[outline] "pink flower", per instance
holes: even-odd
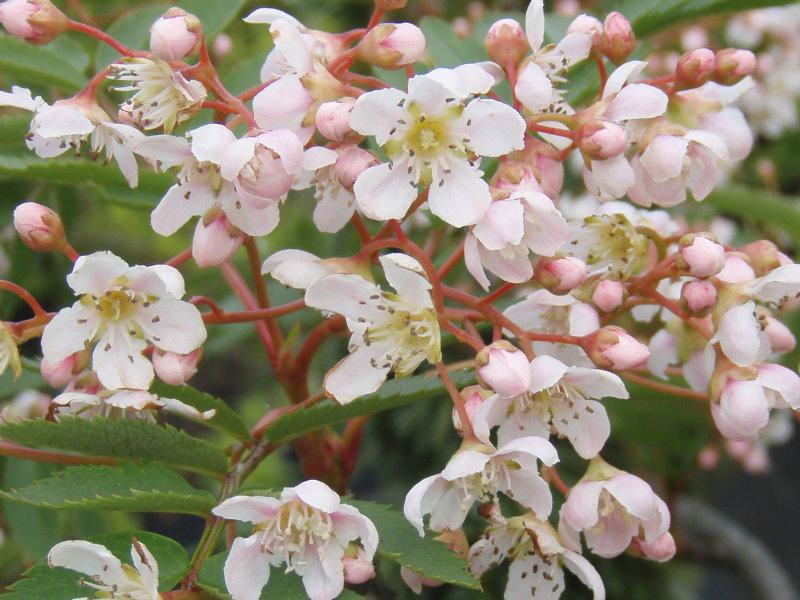
[[[572,21],[567,29],[567,33],[579,33],[589,35],[592,41],[592,47],[597,47],[601,42],[603,31],[603,23],[593,16],[585,14],[580,14]]]
[[[715,286],[710,281],[694,280],[684,284],[681,290],[681,300],[691,315],[701,317],[706,315],[715,306],[717,298],[717,294]]]
[[[665,562],[673,558],[676,552],[676,543],[671,533],[667,531],[657,539],[650,543],[640,541],[638,547],[646,557],[657,562]]]
[[[707,48],[699,48],[683,54],[678,62],[675,71],[675,79],[676,83],[680,88],[685,89],[700,87],[710,79],[714,71],[715,59],[715,55],[713,51]]]
[[[43,359],[40,364],[40,370],[44,379],[51,387],[63,387],[72,381],[74,377],[80,373],[86,366],[85,353],[78,352],[54,363],[51,363]]]
[[[346,555],[343,559],[344,571],[344,578],[347,583],[356,585],[361,584],[375,577],[375,570],[371,558],[367,558],[366,552],[362,548],[358,548],[356,556],[350,556]]]
[[[622,283],[618,281],[605,279],[598,282],[592,294],[592,301],[600,310],[607,313],[615,310],[622,304],[624,297],[624,287]]]
[[[316,126],[318,131],[328,139],[336,142],[355,141],[362,139],[360,135],[353,131],[350,126],[350,114],[354,105],[354,101],[344,100],[324,103],[319,106],[316,113]]]
[[[726,256],[725,247],[701,234],[685,236],[681,241],[680,257],[685,264],[685,268],[691,276],[701,278],[707,278],[718,274],[725,267]]]
[[[792,331],[780,320],[768,314],[765,317],[765,325],[764,330],[768,338],[772,352],[781,353],[791,352],[796,347],[796,339]]]
[[[568,256],[559,258],[541,258],[537,263],[534,275],[537,281],[546,289],[556,294],[568,292],[581,285],[586,278],[588,270],[586,263],[576,257]]]
[[[611,122],[599,120],[590,122],[582,127],[579,145],[580,150],[591,159],[604,160],[617,156],[624,152],[628,145],[628,138],[626,132],[621,126]]]
[[[531,381],[531,375],[528,360],[524,353],[517,349],[509,343],[504,341],[500,341],[484,348],[476,358],[476,364],[480,365],[477,370],[478,375],[485,386],[493,390],[502,397],[515,396],[522,393],[529,388]]]
[[[650,354],[647,346],[643,344],[631,336],[622,328],[615,326],[605,326],[592,336],[587,343],[587,352],[594,363],[603,368],[611,368],[617,370],[624,370],[636,367],[646,362]]]
[[[171,7],[150,27],[150,47],[153,53],[160,58],[170,61],[180,60],[189,55],[197,52],[202,31],[202,27],[197,17],[177,7]]]
[[[742,49],[730,48],[718,51],[716,55],[716,63],[714,69],[714,81],[724,85],[733,85],[737,83],[747,76],[753,73],[756,67],[756,57],[751,51]]]
[[[24,244],[35,251],[57,251],[64,247],[67,242],[61,220],[58,214],[45,206],[32,202],[26,202],[17,206],[14,211],[14,226]]]
[[[69,19],[49,0],[7,0],[0,4],[0,21],[10,35],[36,45],[46,45],[67,29]]]
[[[604,54],[613,62],[617,64],[622,63],[632,52],[636,45],[636,38],[633,32],[630,22],[620,13],[615,11],[607,14],[603,27],[603,35],[600,42],[599,49]]]
[[[424,55],[426,48],[426,43],[424,35],[418,27],[409,23],[392,24],[388,23],[383,23],[370,30],[358,47],[358,55],[361,60],[385,69],[396,69],[419,61]]]
[[[524,30],[515,19],[505,18],[497,21],[490,27],[485,37],[484,44],[488,54],[491,59],[501,65],[517,65],[527,53],[529,46]]]
[[[197,364],[201,356],[201,350],[199,349],[187,354],[180,354],[172,352],[161,352],[157,351],[153,353],[152,360],[155,373],[160,379],[166,383],[173,385],[183,385],[197,373]]]

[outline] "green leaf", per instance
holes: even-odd
[[[486,53],[482,43],[472,38],[463,39],[457,36],[451,24],[441,19],[432,17],[425,17],[420,21],[419,25],[426,37],[427,49],[431,56],[436,67],[454,67],[466,63],[486,60]]]
[[[73,47],[67,42],[45,46],[34,46],[20,40],[7,35],[0,35],[0,71],[15,81],[31,85],[42,86],[53,86],[68,92],[73,92],[82,88],[88,80],[76,66],[75,57],[71,50],[63,54],[58,50],[63,51],[66,46]]]
[[[17,423],[0,424],[0,437],[29,447],[43,447],[86,454],[136,460],[149,460],[182,469],[216,475],[226,472],[228,460],[220,449],[208,442],[191,436],[170,426],[163,426],[141,420],[115,420],[103,418],[85,419],[74,417],[62,417],[58,423],[41,420],[28,420]]]
[[[429,399],[438,396],[446,395],[446,390],[437,376],[419,375],[386,382],[378,392],[357,399],[347,405],[339,405],[329,400],[325,400],[306,409],[289,413],[277,419],[266,431],[267,438],[273,442],[284,442],[319,428],[343,422],[351,418],[366,415],[407,405],[417,401]],[[451,376],[457,387],[461,388],[475,383],[475,376],[473,371],[465,372],[453,372]]]
[[[188,385],[176,386],[157,381],[150,390],[155,394],[164,397],[177,399],[201,411],[212,409],[216,411],[212,418],[201,422],[202,424],[207,425],[232,436],[242,441],[248,441],[252,439],[248,428],[240,416],[222,400]]]
[[[189,560],[184,549],[175,541],[153,533],[141,531],[118,533],[89,538],[89,541],[104,545],[125,564],[131,564],[131,545],[134,537],[147,547],[153,555],[159,567],[159,590],[164,591],[172,589],[189,570]],[[59,568],[51,568],[45,564],[39,564],[26,571],[25,577],[7,588],[9,592],[0,596],[4,600],[71,600],[85,597],[93,591],[80,583],[82,575],[70,570]]]
[[[117,467],[107,466],[81,466],[69,467],[48,478],[38,480],[23,487],[0,490],[0,497],[10,500],[43,508],[98,510],[117,510],[135,512],[171,512],[206,516],[215,503],[214,496],[207,491],[193,488],[177,473],[157,464],[136,465],[124,463]]]
[[[271,568],[268,582],[261,594],[261,600],[270,600],[274,599],[287,600],[307,600],[308,596],[305,592],[301,578],[294,573],[286,573],[283,567]],[[198,583],[204,590],[221,598],[229,598],[224,581],[223,570],[228,553],[224,552],[206,559],[202,566],[198,578]],[[346,589],[337,597],[341,600],[358,600],[364,597]]]
[[[216,35],[226,29],[231,22],[237,17],[248,0],[231,0],[211,2],[207,0],[184,0],[180,5],[183,9],[197,16],[202,22],[206,38],[209,40],[213,39]]]

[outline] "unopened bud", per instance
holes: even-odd
[[[36,45],[46,45],[67,29],[69,19],[49,0],[7,0],[0,4],[0,21],[10,35]]]
[[[604,54],[615,64],[619,64],[625,61],[635,48],[636,44],[636,39],[630,23],[621,13],[615,11],[608,14],[604,22],[603,33],[599,49]]]
[[[769,456],[765,448],[759,445],[753,445],[742,461],[742,466],[745,471],[753,475],[762,475],[768,472],[770,468],[770,461]]]
[[[716,275],[724,268],[726,259],[726,252],[724,247],[711,238],[711,234],[704,233],[702,234],[686,234],[680,241],[680,247],[677,263],[678,267],[695,277],[704,278]]]
[[[628,143],[628,138],[624,129],[617,124],[600,120],[596,120],[588,123],[580,129],[579,149],[591,159],[603,160],[617,156],[626,150]]]
[[[569,26],[567,30],[567,34],[574,33],[580,33],[592,36],[592,48],[597,47],[601,44],[603,35],[603,24],[595,17],[585,14],[581,14],[576,17]]]
[[[173,385],[181,385],[185,383],[195,375],[197,371],[197,365],[201,356],[201,350],[199,349],[187,354],[179,354],[171,352],[166,352],[154,351],[152,358],[155,373],[163,382]]]
[[[715,305],[717,297],[716,288],[712,283],[706,280],[693,280],[684,284],[681,290],[681,301],[682,307],[693,316],[702,318],[709,314]]]
[[[352,189],[357,178],[368,168],[378,163],[374,155],[369,151],[354,144],[350,144],[337,149],[338,157],[333,168],[340,183],[347,189]]]
[[[40,372],[47,383],[54,388],[64,387],[68,384],[80,373],[88,366],[89,357],[87,353],[82,351],[71,355],[62,360],[55,363],[51,363],[42,358],[40,365]]]
[[[728,48],[717,52],[715,59],[715,65],[713,73],[713,80],[723,85],[733,85],[737,83],[747,76],[753,73],[756,67],[756,57],[751,51],[742,49]]]
[[[517,65],[526,55],[530,47],[525,32],[517,21],[507,18],[496,21],[488,30],[484,42],[488,54],[491,59],[501,65]]]
[[[766,315],[764,331],[769,339],[771,351],[775,353],[784,353],[791,352],[796,347],[796,339],[790,328],[786,326],[783,322],[770,315]]]
[[[750,265],[754,271],[756,276],[760,277],[779,267],[783,264],[783,255],[774,243],[767,240],[760,240],[746,245],[738,250],[743,253],[750,259]]]
[[[488,391],[477,385],[460,390],[462,399],[463,397],[466,414],[472,424],[474,420],[474,416],[484,401],[492,395],[492,392]],[[452,419],[454,428],[459,435],[463,435],[463,428],[459,411],[454,407],[452,413]]]
[[[179,60],[198,51],[202,33],[202,25],[197,17],[177,7],[171,7],[150,27],[150,48],[155,55],[165,60]]]
[[[342,143],[346,141],[357,142],[361,140],[363,136],[353,131],[350,126],[350,114],[354,105],[354,101],[349,98],[342,101],[327,102],[320,105],[317,110],[315,119],[317,130],[329,140]]]
[[[357,48],[359,58],[365,62],[386,69],[393,69],[400,68],[420,60],[425,54],[426,44],[423,32],[417,27],[409,23],[401,23],[397,24],[381,24],[371,29]]]
[[[698,48],[682,55],[677,64],[675,71],[675,81],[678,89],[690,89],[699,87],[708,82],[714,73],[715,59],[715,55],[713,51],[707,48]]]
[[[407,0],[374,0],[374,4],[376,9],[383,11],[399,10],[405,7],[407,3]]]
[[[476,357],[477,372],[480,382],[486,387],[492,389],[502,397],[510,397],[519,395],[530,389],[531,379],[530,364],[525,354],[506,341],[502,340],[485,347]]]
[[[697,460],[701,469],[709,471],[714,469],[718,466],[720,458],[718,449],[714,446],[706,446],[698,453]]]
[[[235,232],[223,215],[216,218],[204,218],[199,220],[194,234],[192,246],[192,254],[198,266],[203,267],[217,266],[232,256],[244,242],[244,235],[239,232]]]
[[[213,39],[212,47],[212,51],[215,57],[221,59],[228,55],[233,49],[233,40],[229,34],[221,33]]]
[[[581,285],[587,276],[588,268],[583,261],[575,257],[552,258],[544,257],[538,261],[535,269],[534,278],[547,290],[555,294],[564,294]]]
[[[622,328],[615,326],[605,326],[589,337],[584,347],[591,360],[600,368],[609,368],[617,370],[625,370],[639,366],[646,362],[649,357],[649,348],[631,336]]]
[[[600,280],[597,284],[592,294],[592,300],[597,307],[602,311],[607,313],[615,310],[621,306],[624,298],[624,287],[621,282],[612,280]]]
[[[639,544],[639,548],[646,557],[657,562],[664,562],[669,560],[676,554],[676,545],[673,537],[670,532],[666,532],[657,539],[650,543],[642,541]]]
[[[343,559],[344,573],[344,578],[347,583],[356,585],[361,584],[375,577],[375,570],[372,561],[367,559],[362,551],[355,557],[346,555]]]
[[[32,202],[26,202],[16,207],[14,214],[14,226],[24,244],[35,251],[61,251],[67,243],[62,222],[58,214],[45,206]]]

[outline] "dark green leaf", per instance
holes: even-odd
[[[0,35],[0,72],[10,76],[13,80],[30,85],[45,86],[54,86],[64,91],[71,92],[77,91],[85,85],[87,79],[76,66],[74,55],[69,54],[65,56],[57,51],[70,42],[62,42],[60,46],[33,46],[23,41],[7,35]]]
[[[323,401],[306,409],[287,414],[277,419],[266,431],[266,436],[273,442],[287,441],[319,428],[343,422],[351,418],[370,414],[406,405],[418,401],[446,395],[446,390],[437,376],[419,375],[386,382],[378,392],[359,398],[343,406],[328,400]],[[474,372],[454,372],[452,378],[457,387],[462,388],[475,382]]]
[[[0,425],[0,437],[26,446],[44,447],[93,455],[159,462],[182,469],[213,474],[223,474],[227,468],[227,459],[220,449],[206,441],[195,438],[170,426],[164,426],[140,420],[114,420],[102,418],[84,419],[73,417],[62,417],[58,423],[40,420],[29,420],[18,423]]]
[[[214,505],[214,497],[207,491],[193,488],[177,473],[157,464],[147,464],[141,465],[123,464],[117,467],[107,466],[75,466],[56,473],[49,478],[41,479],[22,487],[0,490],[0,496],[6,499],[45,508],[96,510],[117,510],[135,512],[170,512],[206,515]]]
[[[174,386],[157,381],[150,390],[161,397],[174,398],[202,411],[213,409],[215,413],[211,419],[202,421],[202,423],[226,433],[242,441],[248,441],[252,439],[249,430],[241,417],[222,400],[188,385]]]

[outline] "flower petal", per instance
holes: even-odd
[[[431,211],[443,220],[454,227],[461,227],[477,223],[483,215],[491,203],[491,197],[488,185],[481,177],[481,173],[477,168],[472,166],[465,160],[456,158],[448,162],[447,169],[440,171],[440,180],[431,184],[428,200]]]
[[[396,163],[382,163],[368,168],[359,176],[354,185],[354,192],[358,207],[363,214],[372,219],[377,220],[402,219],[417,196],[417,183],[408,172],[406,161]]]
[[[521,72],[515,87],[515,94],[521,103],[529,110],[535,113],[541,112],[552,103],[554,94],[552,83],[542,68],[532,60]]]
[[[480,156],[496,157],[524,148],[524,133],[527,126],[525,120],[509,105],[490,99],[475,99],[467,105],[462,114],[461,120],[464,124],[466,136],[470,141],[469,146]]]
[[[310,285],[306,291],[305,300],[307,305],[320,310],[341,314],[351,319],[356,320],[361,317],[371,320],[381,320],[384,313],[376,308],[376,300],[380,299],[371,297],[376,296],[381,297],[381,288],[357,275],[351,274],[333,274],[321,278]]]
[[[425,272],[416,260],[402,253],[390,253],[379,258],[385,276],[388,282],[405,302],[417,307],[432,307],[432,302],[430,292],[432,286],[425,276]]]
[[[583,481],[572,487],[561,510],[561,518],[573,528],[580,531],[592,528],[598,522],[600,495],[604,486],[603,481]]]
[[[340,505],[340,497],[327,485],[317,480],[307,480],[292,489],[299,499],[308,505],[323,512],[332,513],[338,509]]]
[[[552,417],[552,425],[559,434],[567,437],[580,457],[588,460],[599,453],[608,439],[611,431],[610,422],[605,407],[597,401],[574,398],[569,405],[566,401],[555,402],[551,403]]]
[[[89,577],[101,581],[108,586],[127,584],[128,578],[120,561],[104,546],[81,540],[68,540],[60,543],[53,547],[48,554],[48,564],[52,567],[60,567],[83,573]]]
[[[542,45],[544,37],[545,22],[544,9],[544,4],[543,0],[532,0],[528,6],[525,18],[525,25],[526,33],[530,46],[534,53],[540,49]]]
[[[562,559],[565,567],[580,579],[593,593],[593,600],[605,600],[605,590],[603,582],[598,572],[588,560],[576,552],[566,549],[562,555]]]
[[[47,362],[54,364],[85,348],[86,343],[93,339],[97,333],[100,326],[100,322],[97,315],[98,311],[92,306],[76,302],[70,307],[62,309],[45,327],[41,341],[43,355]]]
[[[689,142],[685,137],[661,134],[655,137],[647,146],[641,157],[641,162],[655,182],[662,182],[668,179],[678,177],[682,172]]]
[[[137,315],[141,315],[139,322],[146,337],[150,339],[155,346],[162,350],[182,354],[188,354],[201,346],[206,339],[207,333],[200,312],[196,306],[188,302],[172,298],[164,298],[145,307],[141,306]]]
[[[246,538],[235,538],[224,566],[224,576],[228,592],[237,600],[259,600],[262,590],[267,583],[269,578],[270,565],[262,551],[260,537],[258,533]]]
[[[501,250],[510,244],[515,245],[519,244],[524,234],[523,206],[519,199],[509,199],[493,201],[489,206],[481,219],[472,229],[472,233],[481,243],[484,247],[490,250]]]
[[[382,147],[392,136],[391,131],[398,126],[398,121],[403,119],[407,112],[403,106],[406,96],[405,92],[392,88],[388,88],[380,90],[372,91],[362,95],[356,101],[350,114],[350,127],[361,134],[374,136],[377,144]]]
[[[645,84],[633,83],[622,88],[603,113],[601,118],[614,122],[619,122],[634,119],[640,119],[651,118],[662,115],[667,109],[668,99],[667,95],[656,87]]]
[[[230,520],[236,520],[258,524],[262,523],[275,516],[282,503],[277,498],[260,496],[235,496],[225,500],[211,511],[215,515]]]
[[[148,389],[154,378],[154,373],[152,365],[142,354],[148,344],[144,340],[130,336],[124,325],[118,324],[108,324],[106,331],[96,345],[92,355],[92,367],[96,372],[101,384],[109,390],[124,388],[129,389]]]
[[[750,301],[730,309],[725,312],[720,320],[719,326],[714,341],[718,340],[723,351],[728,358],[738,366],[748,366],[754,363],[759,354],[760,344],[759,327],[756,319],[754,302]]]
[[[89,255],[81,256],[75,261],[72,272],[67,277],[67,283],[77,295],[88,294],[102,295],[112,286],[117,278],[124,274],[129,266],[125,261],[108,251],[100,251]]]
[[[377,391],[385,381],[388,373],[392,367],[392,361],[386,358],[391,348],[384,345],[374,344],[370,346],[362,346],[334,366],[326,375],[324,381],[324,390],[340,404],[344,405],[357,398]]]

